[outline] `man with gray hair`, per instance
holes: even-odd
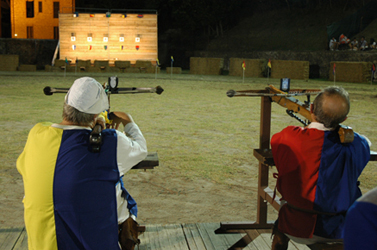
[[[117,128],[121,122],[124,126],[124,131],[130,135],[132,139],[116,129],[106,129],[101,132],[102,138],[102,144],[100,152],[93,152],[89,140],[92,128],[97,124],[105,125],[105,119],[99,114],[109,108],[108,98],[101,84],[91,77],[83,77],[76,80],[66,95],[63,110],[63,120],[60,124],[45,122],[36,124],[30,131],[24,150],[17,160],[17,168],[23,178],[25,195],[23,202],[25,208],[24,215],[26,228],[28,236],[28,250],[75,249],[120,249],[118,241],[118,226],[131,218],[136,219],[137,213],[136,204],[122,186],[121,177],[135,165],[147,157],[146,142],[141,132],[130,115],[122,112],[115,112],[111,114],[112,126]]]
[[[282,197],[282,203],[276,223],[273,231],[274,237],[272,245],[273,250],[287,249],[289,240],[308,245],[316,243],[337,242],[342,242],[342,232],[347,211],[350,207],[361,194],[359,187],[358,178],[370,159],[370,143],[365,137],[353,132],[354,141],[347,143],[342,143],[338,134],[339,124],[345,120],[350,110],[349,94],[343,88],[334,86],[324,89],[315,99],[311,107],[311,123],[305,128],[294,126],[289,126],[271,137],[271,147],[274,161],[278,171],[277,189]]]

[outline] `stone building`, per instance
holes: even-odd
[[[59,13],[73,13],[75,6],[75,0],[10,0],[11,18],[11,22],[12,38],[31,39],[59,39]]]

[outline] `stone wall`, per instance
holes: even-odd
[[[340,51],[321,51],[305,52],[283,51],[253,51],[240,53],[234,52],[195,51],[195,57],[217,57],[215,58],[224,57],[224,65],[225,69],[229,69],[229,62],[230,58],[234,58],[263,59],[268,61],[269,59],[274,60],[286,60],[309,61],[309,78],[318,78],[329,79],[330,66],[330,62],[335,61],[364,62],[377,62],[377,50],[369,51],[353,51],[344,50]]]
[[[58,41],[56,40],[32,39],[18,39],[4,38],[0,38],[0,54],[5,55],[19,55],[19,64],[36,65],[37,69],[41,70],[45,68],[45,65],[51,65],[53,57]]]
[[[329,79],[330,67],[330,62],[334,61],[365,62],[377,62],[377,50],[372,51],[318,51],[306,52],[284,51],[261,51],[237,52],[222,51],[218,52],[208,51],[198,51],[187,53],[194,57],[201,57],[224,58],[224,69],[229,71],[230,58],[235,58],[273,60],[288,60],[309,61],[309,78],[318,78]],[[22,39],[0,38],[0,54],[9,55],[19,55],[19,64],[36,65],[38,70],[44,69],[46,65],[51,65],[51,64],[58,40],[28,39]]]

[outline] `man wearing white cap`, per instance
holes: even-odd
[[[58,124],[45,122],[36,124],[30,132],[24,150],[17,160],[17,168],[23,178],[24,184],[25,196],[23,201],[25,209],[24,217],[28,238],[28,250],[79,249],[120,249],[118,241],[118,226],[130,218],[136,219],[137,213],[136,204],[122,186],[121,177],[136,164],[145,159],[147,152],[146,142],[141,132],[130,115],[120,112],[112,112],[113,126],[117,128],[121,122],[124,126],[124,131],[130,135],[132,140],[123,133],[113,129],[106,129],[102,131],[102,144],[100,152],[93,152],[90,145],[89,138],[92,128],[97,124],[104,126],[104,118],[99,114],[109,108],[108,98],[102,86],[94,78],[84,77],[76,80],[66,95],[63,110],[63,121]]]

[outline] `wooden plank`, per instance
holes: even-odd
[[[166,232],[168,241],[169,241],[171,249],[180,249],[185,250],[185,249],[189,250],[183,230],[181,225],[179,224],[169,224],[171,225],[167,225],[163,226],[163,230]]]
[[[377,161],[377,152],[372,151],[370,152],[371,156],[370,161]]]
[[[281,204],[280,197],[275,194],[273,190],[272,190],[268,187],[267,187],[264,189],[259,188],[258,190],[261,197],[272,205],[272,207],[278,211],[280,208]]]
[[[239,234],[226,234],[227,237],[224,237],[225,239],[229,244],[229,246],[233,246],[234,245],[238,242],[239,242],[241,238],[245,237],[249,237],[246,233],[242,234],[241,233]],[[258,249],[255,245],[252,240],[254,239],[249,239],[252,241],[248,243],[247,246],[241,247],[235,247],[231,249],[234,249],[251,250],[258,250]]]
[[[207,250],[226,249],[225,243],[222,244],[220,241],[220,243],[213,237],[214,233],[213,234],[212,236],[211,232],[208,232],[206,228],[203,224],[196,224],[200,235],[203,240],[204,245],[206,250]],[[220,245],[219,247],[216,248],[216,245]],[[212,232],[216,229],[214,228]],[[222,245],[224,246],[220,247]]]
[[[271,249],[271,245],[267,243],[266,242],[260,235],[259,230],[245,230],[245,231],[253,240],[252,242],[258,250],[269,250]]]
[[[271,236],[271,230],[262,229],[258,230],[258,231],[260,235],[267,244],[271,246],[272,244],[272,240],[273,238]],[[288,250],[310,250],[310,248],[305,245],[296,243],[291,240],[290,239],[288,246]]]
[[[21,234],[24,230],[23,228],[4,228],[0,229],[0,249],[5,250],[12,250],[16,241],[17,241]]]
[[[291,244],[295,246],[298,250],[310,250],[310,248],[306,245],[301,244],[297,243],[296,243],[291,240],[289,244]]]
[[[140,244],[136,247],[136,249],[143,250],[151,250],[156,248],[152,248],[152,246],[153,242],[151,242],[150,235],[151,230],[153,230],[153,228],[151,227],[146,227],[146,231],[139,235]],[[149,233],[146,233],[147,232]]]
[[[215,234],[215,230],[219,227],[219,223],[201,223],[197,224],[198,229],[207,250],[212,249],[227,249],[230,247],[239,240],[243,236],[240,234],[235,234],[239,236],[240,237],[234,237],[234,235],[220,234]]]
[[[159,242],[162,247],[162,249],[171,250],[173,249],[170,244],[169,240],[167,239],[169,238],[167,233],[165,229],[164,231],[164,226],[160,225],[158,228],[158,238]]]
[[[274,222],[270,221],[264,224],[260,223],[256,223],[255,221],[242,221],[240,222],[221,222],[220,225],[219,232],[217,233],[221,233],[221,231],[243,230],[250,229],[271,229],[273,226]]]
[[[159,249],[163,249],[163,248],[160,243],[159,238],[158,232],[159,230],[159,225],[147,225],[146,227],[146,231],[139,237],[141,242],[142,243],[138,246],[142,249],[151,249],[155,250]]]
[[[71,59],[74,58],[96,60],[94,59],[107,60],[124,60],[133,61],[142,59],[155,60],[158,56],[158,37],[157,14],[147,14],[142,18],[138,18],[136,14],[127,14],[127,18],[122,18],[122,13],[116,14],[112,13],[111,17],[106,17],[105,13],[95,13],[95,17],[89,17],[89,13],[79,13],[79,17],[73,17],[71,12],[66,14],[60,14],[59,23],[60,49],[60,57],[64,59],[66,57]],[[92,42],[87,42],[88,32],[92,34]],[[75,34],[76,40],[71,42],[71,33]],[[141,42],[135,43],[135,38],[138,34]],[[108,42],[103,42],[103,38],[106,34],[108,38]],[[119,41],[120,36],[124,36],[124,42]],[[91,50],[87,49],[89,45],[93,46]],[[136,45],[141,47],[136,51]],[[107,45],[107,50],[104,49],[104,45]],[[119,46],[124,46],[123,51]],[[71,49],[75,45],[75,50]]]
[[[180,224],[170,224],[168,225],[150,225],[146,226],[146,230],[140,237],[141,243],[140,248],[145,249],[162,250],[166,250],[183,249],[181,250],[189,249],[187,245],[185,237],[182,228]]]
[[[262,230],[258,230],[258,234],[259,233],[261,238],[265,241],[267,245],[271,246],[272,244],[271,230],[260,229]],[[297,248],[293,245],[290,243],[288,245],[288,250],[297,250]]]
[[[152,169],[157,166],[159,166],[159,162],[157,152],[151,152],[153,153],[148,153],[147,157],[142,161],[136,165],[131,168],[133,169]]]
[[[200,235],[199,230],[196,224],[184,224],[182,225],[188,246],[190,250],[198,250],[205,249],[205,246],[203,240]]]
[[[28,243],[27,238],[28,240],[27,234],[25,229],[24,229],[21,234],[19,238],[14,246],[13,250],[28,250]]]
[[[219,227],[218,223],[200,223],[196,224],[146,225],[146,231],[140,235],[141,244],[139,246],[139,250],[169,250],[182,249],[199,250],[204,249],[208,250],[213,249],[227,249],[232,246],[245,235],[241,233],[215,235],[214,230]],[[5,250],[27,250],[27,236],[25,228],[11,228],[9,229],[0,229],[0,249]],[[271,237],[271,230],[265,229],[247,230],[244,231],[251,240],[250,244],[244,247],[232,248],[234,249],[259,250],[270,249],[272,240]],[[311,249],[304,245],[290,242],[288,250],[308,250]]]

